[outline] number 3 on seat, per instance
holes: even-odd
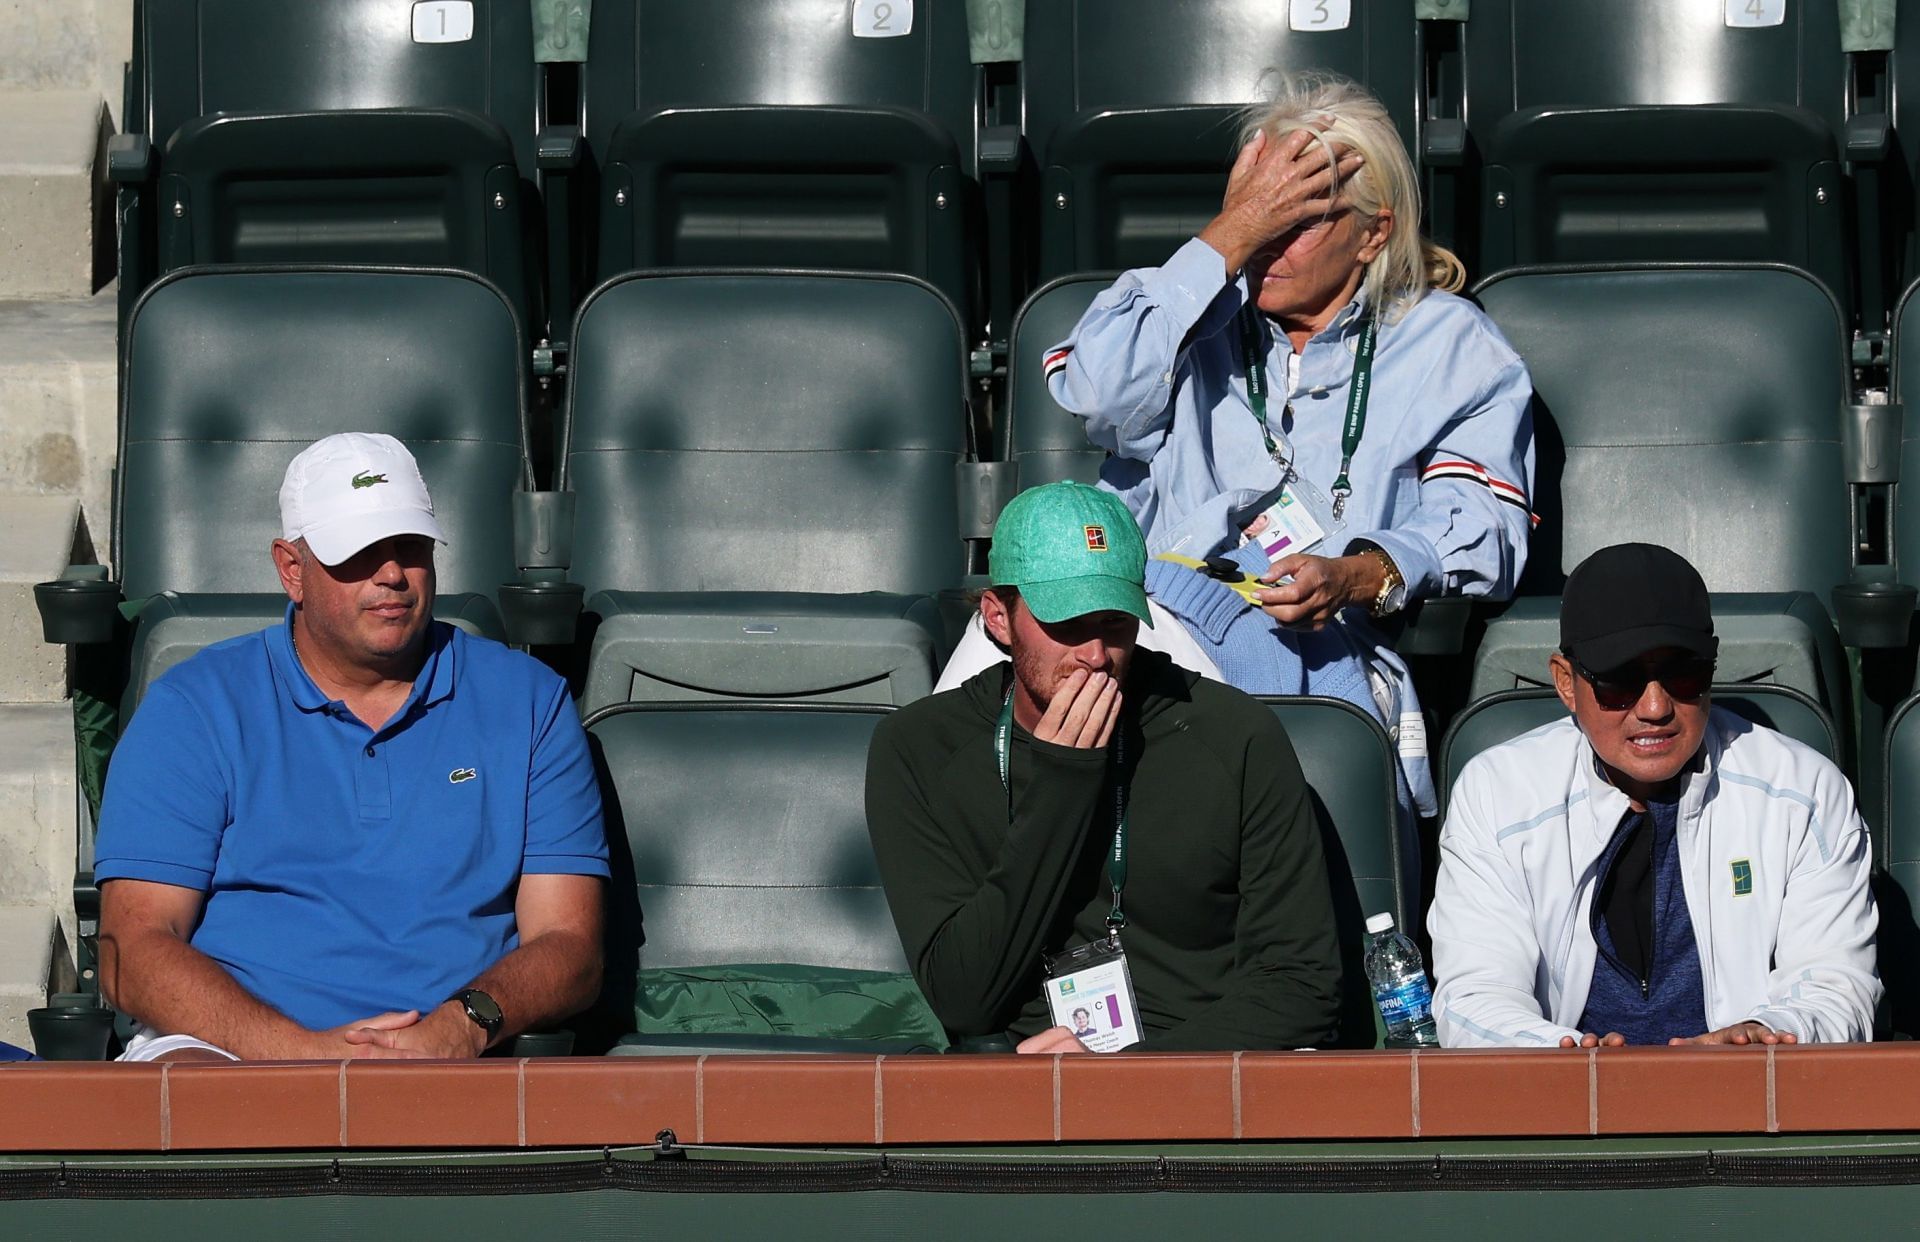
[[[1289,29],[1298,32],[1321,32],[1343,30],[1350,26],[1352,0],[1290,0],[1289,15]]]

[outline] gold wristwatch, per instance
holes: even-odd
[[[1405,580],[1391,556],[1378,545],[1369,544],[1359,549],[1359,554],[1369,556],[1377,560],[1383,571],[1383,581],[1379,591],[1369,608],[1371,617],[1380,618],[1397,613],[1405,607],[1407,600],[1407,590]]]

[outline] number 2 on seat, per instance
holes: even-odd
[[[855,38],[889,38],[910,35],[913,23],[913,0],[854,0],[852,15],[852,32]]]

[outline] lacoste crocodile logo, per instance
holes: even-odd
[[[369,472],[364,472],[353,477],[351,484],[352,488],[358,490],[385,483],[389,481],[385,474],[373,474]]]
[[[463,783],[477,778],[477,770],[469,767],[456,769],[450,772],[448,779],[451,784]]]

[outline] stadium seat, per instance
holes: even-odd
[[[864,971],[900,976],[909,971],[874,862],[863,809],[866,754],[873,730],[890,708],[834,705],[743,706],[710,704],[620,705],[588,716],[587,729],[601,767],[614,869],[606,967],[608,1014],[639,1022],[617,1050],[626,1054],[756,1050],[909,1051],[912,1042],[798,1038],[785,1028],[782,1015],[750,1007],[737,1023],[685,1019],[668,994],[713,968],[810,966],[817,980],[859,986]]]
[[[1042,280],[1079,271],[1157,265],[1205,225],[1219,209],[1244,107],[1260,99],[1268,70],[1329,69],[1368,84],[1385,100],[1410,151],[1417,152],[1414,107],[1421,72],[1412,0],[1314,6],[1266,0],[1033,0],[1027,5],[1024,66],[1025,134],[1041,172],[1036,215]]]
[[[545,329],[534,227],[542,215],[535,180],[536,78],[528,0],[475,0],[473,4],[399,3],[387,0],[140,0],[128,81],[125,133],[112,144],[108,170],[120,189],[122,310],[158,274],[195,264],[380,263],[459,268],[484,275],[502,288],[535,332]]]
[[[950,303],[926,283],[905,276],[672,270],[619,278],[592,293],[578,317],[560,481],[577,505],[570,578],[585,588],[593,633],[586,710],[630,698],[823,697],[899,703],[930,690],[942,624],[929,596],[960,583],[964,569],[957,503],[959,465],[967,449],[967,359],[960,320]]]
[[[1891,406],[1865,407],[1861,412],[1885,422],[1874,441],[1886,440],[1897,434],[1897,449],[1890,450],[1876,442],[1877,482],[1893,485],[1887,489],[1896,498],[1901,495],[1900,480],[1920,480],[1920,420],[1903,418],[1903,409],[1920,409],[1920,282],[1908,287],[1898,303],[1893,323]],[[1910,499],[1893,507],[1891,549],[1897,578],[1904,583],[1920,584],[1920,506]]]
[[[1320,818],[1328,862],[1345,977],[1340,1042],[1348,1046],[1372,1046],[1377,1035],[1370,990],[1364,972],[1365,918],[1376,913],[1393,913],[1397,926],[1416,935],[1421,920],[1419,844],[1412,823],[1401,824],[1396,804],[1396,759],[1389,739],[1378,723],[1351,704],[1334,698],[1263,698],[1287,729]]]
[[[1476,701],[1456,716],[1442,741],[1439,757],[1439,791],[1443,806],[1466,763],[1476,755],[1569,714],[1552,689],[1536,688],[1503,692]],[[1759,684],[1716,684],[1711,691],[1712,704],[1812,747],[1839,763],[1841,738],[1831,717],[1810,697],[1786,686]]]
[[[1920,1037],[1920,928],[1915,915],[1920,909],[1920,708],[1920,695],[1906,700],[1892,713],[1884,740],[1885,808],[1874,830],[1874,848],[1877,870],[1875,889],[1880,919],[1878,934],[1880,972],[1887,990],[1893,1028]]]
[[[1490,274],[1512,266],[1569,262],[1774,261],[1806,268],[1828,284],[1851,310],[1850,194],[1840,160],[1870,161],[1851,125],[1849,69],[1832,3],[1755,5],[1756,17],[1719,0],[1616,0],[1574,5],[1544,5],[1517,0],[1480,0],[1465,23],[1465,111],[1481,162],[1479,272]],[[1785,21],[1740,28],[1734,21],[1764,22],[1768,8],[1787,13]]]
[[[968,56],[965,5],[959,0],[922,0],[916,5],[850,5],[844,0],[652,0],[603,6],[594,12],[585,90],[586,142],[599,174],[598,278],[665,266],[756,266],[901,272],[927,279],[964,310],[975,304],[969,242],[974,213],[975,73]]]
[[[1044,363],[1046,352],[1069,336],[1093,298],[1110,286],[1118,273],[1108,272],[1061,277],[1046,284],[1029,297],[1014,320],[1005,413],[994,425],[996,461],[1014,463],[1016,472],[1005,499],[1026,488],[1063,480],[1091,483],[1096,481],[1105,453],[1088,442],[1082,422],[1061,408],[1053,399],[1046,383]]]
[[[1478,296],[1530,368],[1537,395],[1534,412],[1538,460],[1533,507],[1539,516],[1519,597],[1489,623],[1476,658],[1471,697],[1548,681],[1547,658],[1558,644],[1558,593],[1567,573],[1597,548],[1629,540],[1664,544],[1691,560],[1713,593],[1721,680],[1785,684],[1808,694],[1840,721],[1849,718],[1845,659],[1826,605],[1828,593],[1851,577],[1850,495],[1838,431],[1851,380],[1844,315],[1830,292],[1801,272],[1773,265],[1671,266],[1519,269],[1482,282]]]
[[[486,635],[501,632],[491,596],[515,574],[509,498],[531,482],[524,438],[524,337],[500,291],[465,273],[351,270],[234,271],[207,269],[177,273],[156,283],[136,306],[128,332],[113,529],[121,587],[128,601],[150,601],[138,622],[129,709],[155,675],[208,642],[262,627],[286,607],[267,549],[279,531],[277,493],[286,465],[305,444],[336,431],[380,429],[404,440],[418,460],[451,543],[437,551],[438,614]]]

